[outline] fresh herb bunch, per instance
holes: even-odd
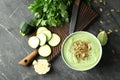
[[[28,5],[30,6],[28,7],[30,11],[34,14],[34,19],[36,20],[32,20],[34,24],[35,23],[37,24],[34,26],[55,26],[53,27],[59,26],[66,22],[69,22],[69,15],[68,10],[72,2],[72,0],[35,0],[32,4]]]
[[[91,1],[93,0],[86,0],[87,5],[90,6],[91,6]]]

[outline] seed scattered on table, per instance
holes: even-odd
[[[108,29],[107,35],[108,34],[110,34],[114,32],[118,32],[120,30],[116,29],[111,30],[113,29]]]
[[[116,32],[118,32],[118,29],[113,30]]]
[[[104,30],[100,29],[99,29],[100,32]]]
[[[115,12],[115,9],[112,9],[109,11],[114,12]]]
[[[112,32],[107,32],[108,35],[112,34],[110,33]]]
[[[104,2],[102,1],[104,0],[100,0],[100,3]]]
[[[103,3],[105,6],[106,4],[106,0],[104,0]]]
[[[99,20],[100,24],[104,24],[104,23],[101,19],[100,22]]]
[[[112,29],[107,30],[110,32],[113,32]]]
[[[99,11],[102,12],[103,12],[103,8],[99,8]]]
[[[108,16],[110,16],[110,13],[105,14]]]
[[[107,34],[111,34],[113,32],[112,29],[108,29],[108,30]]]

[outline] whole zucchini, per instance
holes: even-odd
[[[26,34],[32,33],[35,29],[36,28],[30,25],[25,22],[22,22],[20,28],[20,34],[23,36],[28,35]]]

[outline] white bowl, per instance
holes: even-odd
[[[64,41],[61,48],[61,53],[63,61],[67,64],[66,65],[72,69],[79,71],[84,71],[89,70],[95,67],[99,62],[101,58],[102,54],[102,47],[98,39],[92,34],[88,32],[84,31],[77,31],[79,32],[75,32],[69,35]],[[89,56],[87,60],[86,58],[85,62],[84,60],[81,60],[77,62],[76,62],[72,56],[72,52],[71,54],[69,50],[73,40],[77,40],[75,39],[80,40],[78,39],[82,40],[86,40],[90,42],[91,49],[89,53],[88,52]],[[90,40],[91,39],[93,40]],[[66,55],[68,56],[65,56]]]

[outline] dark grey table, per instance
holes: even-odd
[[[103,47],[103,55],[101,60],[99,64],[94,68],[88,71],[82,72],[75,71],[67,67],[63,61],[60,55],[52,62],[52,68],[50,72],[48,74],[44,75],[38,75],[38,74],[34,72],[33,66],[25,67],[18,65],[18,61],[30,53],[33,50],[28,46],[27,41],[28,37],[22,37],[19,33],[19,27],[21,22],[24,21],[28,21],[31,15],[32,14],[28,11],[27,7],[31,1],[29,0],[0,0],[0,80],[120,80],[120,12],[110,12],[111,8],[116,9],[114,10],[120,9],[120,0],[107,0],[107,5],[99,4],[93,4],[95,10],[97,10],[100,16],[96,21],[88,26],[85,30],[90,32],[96,35],[99,33],[99,29],[103,29],[108,32],[110,28],[113,32],[109,35],[109,40],[107,45]],[[99,12],[99,7],[103,8],[103,12]],[[103,23],[101,24],[99,23],[102,19]],[[117,28],[118,32],[113,31]],[[109,16],[107,16],[108,14],[109,12]]]

